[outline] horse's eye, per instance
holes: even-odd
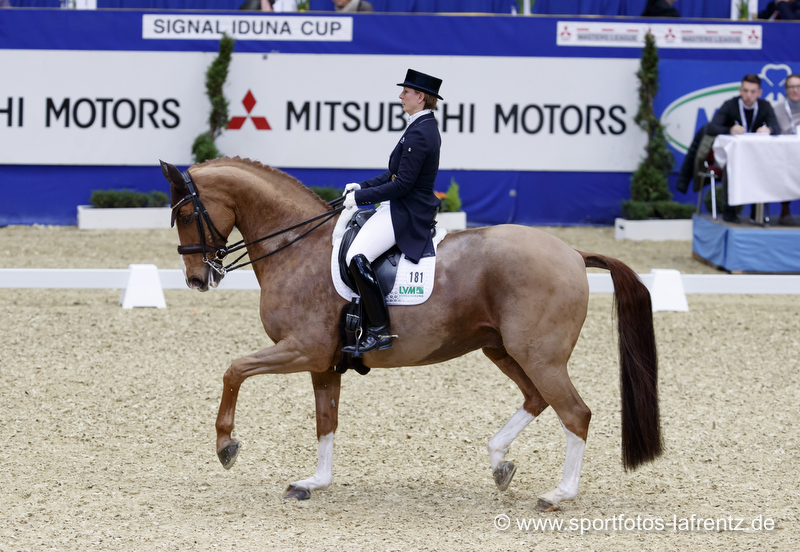
[[[194,217],[194,216],[193,212],[192,214],[188,214],[181,217],[181,223],[185,225],[189,225],[192,221]]]

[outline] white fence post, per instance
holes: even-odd
[[[130,309],[136,307],[147,307],[166,308],[166,303],[158,272],[156,265],[150,264],[131,264],[129,267],[130,272],[127,284],[120,298],[120,305],[125,309]]]

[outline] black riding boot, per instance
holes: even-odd
[[[358,254],[353,257],[348,268],[358,288],[367,324],[367,330],[361,338],[357,347],[344,347],[343,352],[353,354],[360,354],[375,350],[385,350],[392,347],[392,338],[386,301],[379,282],[369,262],[363,254]]]

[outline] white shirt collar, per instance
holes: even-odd
[[[408,116],[408,123],[409,125],[415,121],[417,119],[423,115],[430,113],[432,113],[432,109],[424,109],[412,115]]]

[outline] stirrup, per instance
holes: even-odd
[[[392,348],[392,339],[399,336],[388,333],[381,333],[390,329],[388,328],[372,329],[371,327],[366,333],[366,337],[363,338],[359,337],[354,346],[346,346],[341,350],[345,353],[350,354],[357,358],[361,356],[363,353],[370,352],[374,350],[386,350]]]

